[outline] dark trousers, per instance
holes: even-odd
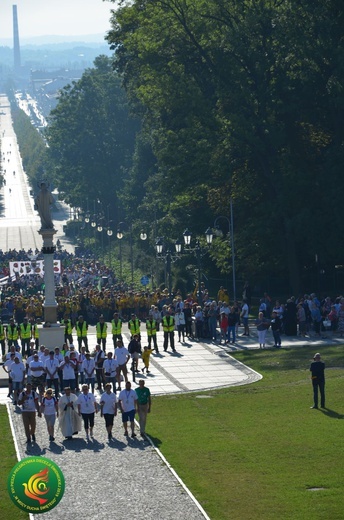
[[[30,356],[30,343],[31,339],[29,338],[24,338],[26,339],[21,339],[21,344],[22,354],[25,355]]]
[[[105,353],[106,351],[106,338],[97,338],[97,344],[101,345],[102,347],[102,349]]]
[[[280,332],[276,330],[277,331],[273,330],[272,333],[273,331],[274,342],[275,346],[281,346],[281,339]]]
[[[78,349],[80,353],[81,351],[82,344],[84,341],[84,345],[86,348],[86,352],[89,352],[88,345],[88,340],[86,336],[82,337],[78,337],[77,339],[78,343]]]
[[[96,374],[96,376],[98,388],[99,390],[105,383],[103,372],[103,371],[102,367],[101,369],[97,369],[95,370]]]
[[[115,349],[117,345],[116,344],[116,343],[118,339],[121,340],[122,340],[122,335],[120,334],[118,335],[112,335],[113,343]]]
[[[175,351],[174,342],[174,331],[170,331],[172,332],[164,332],[164,346],[163,344],[164,351],[166,351],[168,347],[168,341],[170,341],[170,344],[172,351]]]
[[[151,347],[151,343],[153,339],[153,343],[155,351],[158,351],[157,341],[157,337],[155,333],[154,335],[148,336],[148,344],[149,350]]]
[[[325,382],[323,381],[319,381],[313,380],[312,382],[313,386],[314,402],[314,406],[318,407],[318,390],[320,391],[321,401],[321,407],[324,408],[325,406]]]

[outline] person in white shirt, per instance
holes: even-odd
[[[46,383],[47,387],[49,388],[53,386],[55,391],[55,397],[58,398],[59,394],[59,378],[58,374],[59,366],[59,361],[55,356],[54,351],[50,351],[48,359],[45,361]]]
[[[31,372],[30,368],[30,364],[34,359],[34,355],[37,354],[37,350],[33,350],[32,355],[27,358],[26,363],[27,383],[31,383],[32,372]]]
[[[55,441],[54,433],[54,429],[56,418],[58,415],[58,404],[57,399],[52,395],[53,391],[50,387],[46,391],[44,396],[42,400],[42,408],[45,420],[46,420],[47,428],[49,435],[49,441]]]
[[[73,393],[75,389],[76,380],[75,379],[75,371],[76,363],[72,360],[70,358],[67,354],[64,358],[64,360],[60,363],[59,367],[62,371],[63,385],[63,389],[67,387],[68,387],[72,388],[71,389]]]
[[[131,383],[127,380],[125,387],[125,389],[120,392],[118,399],[119,403],[119,407],[122,414],[122,421],[124,428],[124,435],[128,437],[128,421],[130,421],[131,430],[132,434],[131,435],[132,438],[136,437],[135,430],[135,425],[134,421],[136,410],[137,399],[137,395],[135,391],[131,389]]]
[[[82,385],[82,390],[77,400],[78,414],[82,416],[84,424],[84,428],[86,433],[86,439],[89,440],[89,431],[92,438],[93,436],[94,419],[95,415],[98,411],[95,398],[93,394],[89,392],[89,388],[87,384]]]
[[[19,359],[21,362],[22,360],[22,356],[20,352],[16,350],[16,349],[14,345],[13,344],[10,348],[9,352],[7,353],[5,358],[6,360],[10,359],[11,354],[15,354]]]
[[[25,367],[23,363],[19,359],[16,355],[14,358],[14,362],[10,365],[9,370],[10,376],[12,380],[12,384],[14,395],[14,399],[13,404],[15,405],[17,404],[18,396],[19,391],[23,388],[24,384],[25,372]]]
[[[8,389],[9,391],[7,397],[11,397],[12,391],[13,391],[12,380],[10,373],[10,368],[11,366],[14,362],[15,353],[13,352],[10,353],[10,358],[6,360],[3,366],[4,371],[8,374],[9,377],[8,382]]]
[[[94,359],[90,357],[90,353],[88,351],[85,356],[85,358],[82,364],[84,375],[85,383],[89,385],[92,389],[92,393],[94,393],[95,387],[95,363]]]
[[[59,347],[55,347],[54,352],[55,358],[58,360],[59,366],[64,359],[64,358],[61,352],[60,351]],[[62,390],[63,386],[63,377],[62,370],[58,369],[58,374],[60,387]]]
[[[123,375],[125,382],[128,382],[127,371],[127,364],[130,358],[130,354],[128,350],[123,346],[123,343],[121,339],[117,340],[117,346],[115,350],[115,356],[118,364],[117,375],[118,386],[118,390],[121,390],[121,373],[122,371]]]
[[[249,308],[248,304],[246,300],[243,300],[243,303],[241,312],[241,316],[243,323],[244,327],[244,331],[243,335],[245,336],[249,336],[249,326],[248,322],[249,316]]]
[[[105,383],[105,393],[103,393],[100,399],[101,415],[105,420],[105,424],[108,435],[108,440],[111,441],[112,437],[112,430],[114,422],[114,418],[117,414],[117,401],[116,394],[112,391],[112,387],[111,383]]]
[[[43,362],[39,360],[39,355],[35,354],[33,357],[33,361],[31,361],[29,366],[31,373],[31,380],[32,386],[36,391],[37,387],[40,395],[43,395],[44,390],[45,378],[45,372]]]
[[[103,373],[105,378],[105,382],[107,383],[111,383],[114,389],[116,388],[116,379],[118,367],[118,363],[116,359],[113,359],[113,355],[111,351],[107,353],[107,357],[105,360],[103,364]]]
[[[185,339],[185,326],[186,322],[185,321],[185,317],[184,313],[182,309],[180,309],[175,315],[175,324],[177,328],[178,334],[178,338],[179,344],[181,341],[181,337],[184,344]]]

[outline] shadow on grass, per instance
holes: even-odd
[[[151,440],[155,447],[160,449],[161,444],[162,446],[162,441],[158,438],[151,435],[149,435],[150,440]]]
[[[321,412],[325,415],[331,418],[336,419],[344,419],[344,414],[340,414],[337,412],[328,408],[323,408],[325,409],[321,409]]]

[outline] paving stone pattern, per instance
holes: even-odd
[[[114,433],[114,440],[108,441],[103,417],[97,416],[95,422],[94,439],[87,442],[83,431],[71,440],[65,440],[60,431],[55,429],[55,442],[49,442],[44,418],[37,418],[36,442],[27,447],[20,409],[10,406],[10,414],[12,418],[21,458],[40,455],[55,461],[63,471],[66,483],[64,496],[60,503],[49,512],[32,516],[36,520],[72,519],[77,520],[112,520],[116,518],[136,520],[141,519],[147,520],[187,518],[189,520],[198,520],[206,518],[147,440],[138,435],[136,439],[124,437],[120,415],[115,418]]]

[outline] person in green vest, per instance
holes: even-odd
[[[131,335],[132,339],[136,333],[139,337],[140,339],[140,321],[136,316],[136,314],[132,313],[131,316],[131,318],[128,323],[128,327],[130,331]]]
[[[19,335],[18,330],[18,326],[14,323],[14,318],[10,318],[9,324],[8,325],[6,329],[6,334],[8,346],[9,349],[13,344],[16,348],[18,345],[18,337]]]
[[[76,323],[75,327],[77,335],[78,347],[79,352],[81,352],[81,348],[83,342],[84,344],[87,352],[89,351],[88,346],[88,339],[87,337],[88,325],[84,319],[82,315],[80,315],[77,322]]]
[[[66,342],[68,341],[70,345],[73,344],[73,339],[72,332],[73,326],[71,320],[67,317],[65,317],[63,323],[65,328],[64,331],[64,342]]]
[[[0,341],[2,353],[2,356],[6,355],[5,354],[5,331],[4,324],[3,326],[1,319],[0,321]]]
[[[19,331],[21,342],[21,344],[22,354],[28,356],[30,355],[30,350],[31,330],[31,326],[28,321],[28,317],[25,317],[19,327]]]
[[[107,324],[103,315],[100,315],[99,320],[99,321],[96,325],[96,330],[97,344],[101,345],[104,352],[106,352],[106,348],[107,328]]]
[[[118,339],[122,340],[122,333],[121,335],[122,327],[122,322],[117,312],[115,312],[111,321],[112,329],[112,336],[114,348],[115,349],[117,345],[117,341]]]
[[[174,344],[174,336],[175,320],[171,308],[169,308],[167,314],[163,317],[162,322],[163,329],[164,335],[164,351],[167,351],[168,347],[168,342],[170,342],[170,345],[173,352],[176,352]]]
[[[156,320],[154,320],[151,316],[146,322],[146,326],[148,341],[148,347],[150,350],[152,339],[153,341],[154,348],[156,353],[159,353],[157,342],[157,325]]]

